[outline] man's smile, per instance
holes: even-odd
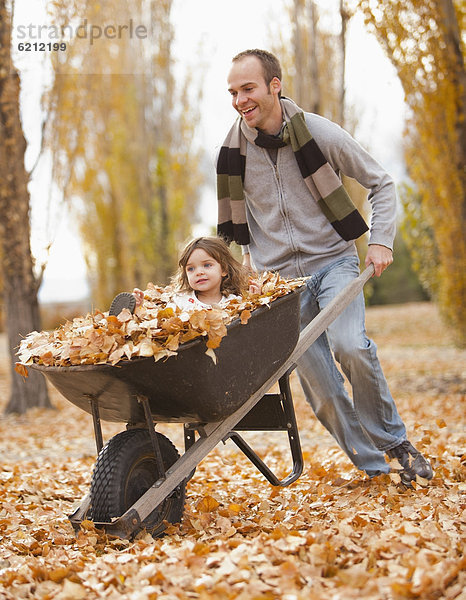
[[[241,114],[244,116],[245,116],[251,113],[256,107],[255,105],[254,107],[250,107],[246,109],[241,110]]]

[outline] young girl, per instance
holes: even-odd
[[[178,270],[173,279],[175,289],[178,293],[174,296],[172,307],[177,306],[182,310],[196,310],[210,308],[214,305],[224,307],[231,299],[238,298],[248,290],[252,293],[261,293],[261,284],[256,281],[249,282],[249,274],[246,268],[234,258],[223,239],[216,237],[199,237],[190,242],[181,253]],[[144,296],[143,292],[135,287],[133,294],[138,305],[142,303]]]

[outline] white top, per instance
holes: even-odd
[[[174,309],[177,307],[182,311],[188,311],[212,309],[213,305],[207,304],[200,301],[197,297],[194,290],[188,293],[188,292],[177,294],[173,297],[172,302],[168,303],[167,306]],[[241,297],[233,294],[226,296],[222,296],[221,300],[214,305],[224,308],[232,299],[241,299]]]

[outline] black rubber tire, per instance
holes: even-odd
[[[100,452],[92,474],[91,487],[91,519],[95,522],[110,522],[112,518],[119,517],[139,499],[159,477],[157,465],[149,433],[146,429],[131,429],[122,432],[110,439]],[[184,509],[186,485],[184,480],[142,523],[142,527],[133,534],[145,528],[152,536],[156,537],[162,534],[166,527],[165,521],[176,523],[181,521]],[[166,471],[179,457],[179,453],[170,440],[156,431],[164,465]]]

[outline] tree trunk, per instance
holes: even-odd
[[[466,163],[466,72],[461,44],[461,34],[453,0],[439,0],[444,14],[445,34],[445,39],[449,45],[455,68],[452,75],[455,79],[459,90],[461,90],[458,102],[456,125],[458,143],[457,144],[457,158],[458,170],[461,175],[463,194],[462,203],[463,235],[466,235],[466,170],[464,166]]]
[[[293,41],[294,61],[296,73],[293,82],[293,96],[298,105],[311,112],[321,114],[321,99],[318,60],[318,49],[317,10],[313,0],[294,0],[293,9],[294,30]]]
[[[309,54],[310,68],[309,70],[310,74],[310,91],[312,102],[311,111],[320,115],[322,114],[322,103],[318,61],[319,63],[318,50],[318,40],[317,13],[317,9],[314,1],[310,1],[308,7],[308,18],[310,42]]]
[[[303,18],[302,15],[302,0],[294,0],[293,7],[294,33],[293,39],[294,55],[294,61],[296,73],[300,74],[304,72],[305,66],[304,52],[303,48],[302,31],[301,32]],[[303,105],[303,99],[304,93],[302,87],[303,78],[298,75],[294,79],[294,97],[298,105]]]
[[[347,26],[349,18],[349,15],[345,7],[344,0],[340,0],[340,7],[341,31],[339,36],[339,40],[341,59],[341,64],[339,98],[338,111],[339,109],[338,122],[341,127],[345,127],[345,105],[346,97],[345,99],[346,92],[345,77],[346,73],[345,69],[346,57],[346,38]]]
[[[26,144],[21,125],[19,105],[19,93],[20,85],[19,76],[11,63],[10,44],[10,23],[4,0],[0,0],[0,21],[3,25],[0,29],[0,231],[2,247],[1,262],[3,281],[3,289],[9,349],[11,360],[11,393],[6,412],[24,413],[28,408],[39,406],[44,407],[51,407],[44,378],[41,374],[31,371],[29,378],[25,380],[14,371],[17,348],[22,337],[31,331],[40,328],[37,294],[38,287],[33,272],[33,261],[30,248],[29,195],[27,188],[28,176],[24,164]]]

